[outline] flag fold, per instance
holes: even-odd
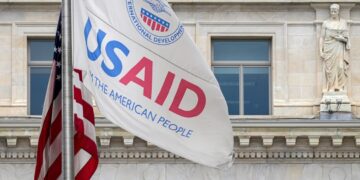
[[[62,175],[62,105],[62,65],[61,61],[62,55],[62,31],[61,14],[60,16],[56,33],[53,59],[52,63],[52,67],[43,108],[42,125],[40,133],[37,151],[37,157],[34,176],[34,180],[46,180],[61,179]],[[74,154],[75,180],[85,180],[90,179],[95,172],[98,164],[98,155],[96,142],[95,123],[94,113],[91,101],[90,94],[83,85],[82,70],[78,69],[74,69],[73,76],[73,91],[74,93],[73,106],[75,134],[74,139]]]
[[[202,56],[167,2],[160,0],[109,0],[105,1],[89,0],[79,0],[74,2],[74,45],[75,67],[83,69],[85,74],[84,84],[93,95],[102,114],[112,122],[139,137],[173,153],[198,163],[213,167],[231,163],[232,158],[233,144],[233,136],[226,103],[216,80],[207,62]]]

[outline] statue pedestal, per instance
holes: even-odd
[[[320,108],[320,120],[350,120],[352,119],[351,108],[350,100],[349,99],[346,92],[342,91],[343,92],[325,92],[321,101]]]

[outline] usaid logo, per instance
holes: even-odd
[[[137,31],[142,37],[151,42],[155,44],[162,45],[168,45],[173,43],[177,41],[184,33],[184,29],[177,19],[169,6],[160,0],[126,0],[128,13],[131,21]]]

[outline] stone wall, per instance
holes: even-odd
[[[235,160],[232,169],[220,171],[193,164],[179,157],[158,148],[116,127],[102,118],[97,119],[97,136],[101,163],[94,179],[200,179],[229,179],[304,180],[360,180],[360,134],[359,127],[360,121],[356,118],[350,121],[321,121],[317,119],[324,81],[321,62],[318,53],[318,42],[321,24],[329,16],[328,7],[333,0],[259,0],[254,1],[246,0],[226,0],[222,1],[204,0],[170,0],[175,11],[184,24],[186,29],[211,65],[211,37],[267,37],[272,39],[272,116],[244,116],[232,117],[235,146]],[[27,39],[33,37],[53,37],[60,7],[59,0],[0,0],[0,179],[32,179],[40,122],[40,117],[29,117],[27,111],[28,64]],[[351,60],[351,75],[347,89],[354,115],[360,115],[360,5],[358,1],[344,0],[341,6],[341,16],[349,21],[352,41]]]
[[[186,3],[182,1],[173,1],[172,6],[201,51],[211,65],[211,37],[265,37],[272,38],[272,58],[271,62],[272,70],[271,84],[272,100],[272,114],[276,116],[285,116],[302,117],[311,115],[318,116],[324,80],[322,63],[318,54],[318,40],[322,21],[329,17],[329,3],[206,3],[200,1],[193,3]],[[0,3],[0,51],[1,55],[0,60],[0,116],[27,116],[27,90],[28,85],[27,46],[27,39],[33,37],[53,36],[59,11],[59,4],[51,1],[47,3]],[[356,115],[360,114],[360,81],[358,77],[360,73],[359,53],[360,45],[360,5],[356,3],[341,3],[341,14],[342,18],[349,20],[352,47],[351,52],[351,73],[347,88],[353,111]]]
[[[53,37],[55,30],[60,8],[59,4],[23,4],[0,3],[0,83],[0,116],[27,116],[27,106],[28,96],[27,92],[28,84],[28,52],[27,39],[33,37]]]
[[[322,63],[319,56],[319,35],[322,22],[329,17],[329,3],[287,4],[273,4],[269,3],[261,4],[248,4],[244,3],[232,4],[204,4],[200,3],[190,4],[178,4],[174,3],[173,7],[198,46],[211,65],[211,38],[218,37],[271,37],[273,42],[272,53],[272,81],[273,115],[295,116],[300,117],[306,115],[318,115],[319,111],[319,106],[323,90],[323,84],[325,80]],[[341,6],[341,17],[348,20],[351,27],[351,41],[353,45],[351,52],[351,73],[347,89],[353,108],[353,113],[358,114],[359,89],[358,84],[357,72],[360,67],[357,61],[359,49],[358,30],[360,23],[358,20],[359,6],[354,3],[343,3]]]
[[[190,179],[199,180],[307,180],[358,180],[360,176],[360,135],[358,128],[348,127],[339,128],[339,124],[333,124],[334,127],[322,125],[322,128],[315,128],[316,124],[311,124],[315,127],[301,127],[306,125],[299,123],[295,125],[283,124],[289,127],[275,127],[282,125],[274,123],[270,126],[260,128],[250,124],[234,124],[234,164],[232,168],[219,170],[198,165],[157,147],[152,144],[132,135],[103,119],[97,119],[97,140],[100,164],[94,179],[115,179],[140,180],[151,179],[186,180]],[[38,142],[40,118],[19,118],[0,118],[0,179],[32,179],[36,154],[36,149]]]
[[[317,164],[304,164],[300,163],[296,164],[240,164],[236,164],[230,169],[221,171],[194,164],[166,164],[160,163],[150,164],[146,163],[142,164],[103,164],[99,166],[98,170],[92,179],[95,180],[116,180],[120,179],[133,180],[356,180],[360,179],[360,164],[339,164],[335,165]],[[34,164],[19,164],[15,163],[6,165],[0,164],[0,180],[16,180],[20,179],[25,180],[29,180],[33,179],[33,174]]]

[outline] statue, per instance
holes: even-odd
[[[349,53],[350,47],[348,26],[346,21],[340,18],[339,14],[340,6],[337,4],[332,4],[330,7],[330,12],[331,18],[323,22],[322,27],[320,41],[320,55],[324,62],[325,67],[326,85],[326,91],[329,92],[340,91],[344,91],[346,83],[348,77],[349,57]]]

